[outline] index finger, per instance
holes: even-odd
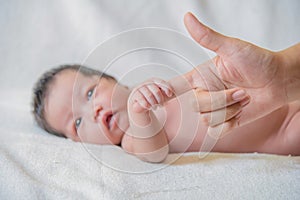
[[[196,112],[209,112],[221,109],[231,105],[244,99],[248,96],[244,89],[236,88],[225,90],[219,91],[215,91],[209,92],[211,91],[206,91],[200,88],[196,88],[195,90],[194,88],[194,95],[191,99],[192,106]]]

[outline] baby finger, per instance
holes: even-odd
[[[163,80],[159,79],[154,79],[154,83],[158,85],[168,97],[171,97],[173,94],[173,89],[171,85],[167,82]]]
[[[143,94],[142,94],[138,89],[135,93],[134,103],[136,103],[140,105],[143,109],[148,109],[150,108],[150,104],[148,102],[145,98]]]
[[[157,102],[155,97],[153,93],[151,92],[152,91],[147,88],[149,87],[141,87],[139,90],[144,97],[147,101],[149,103],[150,107],[155,105],[159,102]]]
[[[164,101],[164,97],[161,91],[158,87],[157,85],[151,84],[153,85],[149,85],[147,86],[150,91],[151,91],[155,98],[157,102],[157,104],[162,104]]]

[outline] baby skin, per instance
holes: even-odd
[[[131,90],[112,79],[99,77],[95,75],[88,76],[74,70],[67,69],[55,75],[55,80],[50,86],[45,102],[45,118],[51,127],[73,141],[100,144],[120,145],[127,152],[135,155],[142,160],[149,162],[162,162],[169,153],[190,152],[195,152],[199,151],[208,129],[208,119],[204,113],[198,113],[193,111],[190,101],[193,95],[193,90],[179,94],[173,91],[181,91],[180,86],[172,81],[168,82],[158,79],[148,81]],[[212,151],[217,152],[228,152],[237,153],[256,152],[286,155],[300,155],[300,131],[299,127],[300,119],[300,102],[296,101],[282,107],[271,113],[255,121],[229,131],[227,135],[218,140]],[[246,97],[235,101],[228,96],[227,101],[231,101],[230,112],[226,114],[226,118],[238,122],[241,111],[249,105],[250,98]],[[233,89],[228,91],[232,94],[238,89]]]

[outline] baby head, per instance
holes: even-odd
[[[78,65],[64,65],[53,69],[43,74],[34,87],[33,108],[33,114],[38,125],[50,133],[59,136],[69,138],[75,141],[98,144],[110,144],[119,145],[125,132],[129,126],[127,110],[127,101],[130,91],[128,88],[118,83],[114,77],[93,69]]]

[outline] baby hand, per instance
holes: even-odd
[[[143,83],[135,88],[131,94],[130,103],[132,106],[133,111],[138,113],[147,111],[154,108],[158,105],[162,105],[167,100],[171,97],[173,96],[173,89],[170,84],[165,81],[161,79],[155,78],[153,78]]]

